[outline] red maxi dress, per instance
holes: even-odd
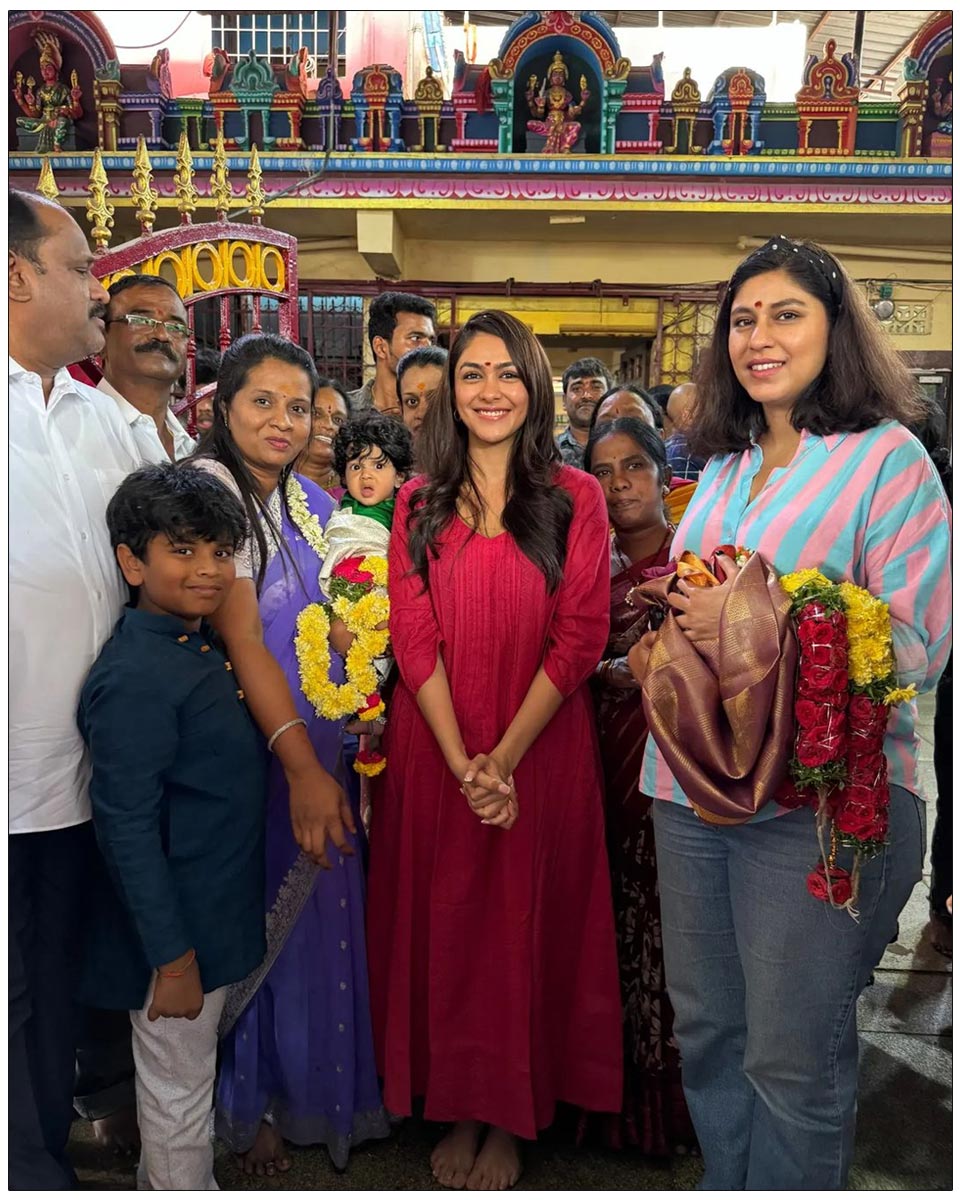
[[[390,551],[391,635],[401,677],[392,698],[384,744],[388,764],[373,797],[368,904],[368,954],[375,1047],[387,1109],[397,1115],[410,1115],[413,1097],[424,1097],[427,1120],[480,1120],[528,1139],[551,1123],[558,1100],[593,1110],[618,1111],[621,1102],[622,1056],[620,1000],[610,880],[604,837],[600,763],[588,678],[602,655],[609,629],[608,520],[599,484],[589,474],[563,466],[556,478],[574,500],[563,582],[551,596],[542,574],[507,533],[485,539],[455,517],[441,539],[439,559],[429,561],[429,593],[411,571],[406,521],[413,480],[398,495]],[[469,807],[416,703],[415,694],[433,672],[440,652],[467,755],[492,750],[516,714],[541,664],[566,700],[515,771],[520,818],[510,831],[484,826]]]

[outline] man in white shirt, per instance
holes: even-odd
[[[9,196],[9,748],[9,1188],[33,1190],[69,1188],[77,1183],[65,1151],[72,1117],[75,1059],[73,997],[82,943],[83,896],[91,868],[93,841],[87,785],[89,770],[75,718],[80,685],[111,631],[128,594],[112,555],[105,520],[106,506],[119,482],[142,462],[134,439],[112,400],[72,378],[65,366],[102,350],[108,294],[91,273],[93,258],[83,232],[68,211],[38,196],[10,191]]]
[[[103,357],[103,378],[98,388],[114,399],[137,441],[144,461],[159,463],[186,458],[194,449],[196,444],[173,414],[170,406],[171,389],[186,367],[189,328],[184,305],[175,287],[160,276],[136,275],[122,277],[110,286]]]

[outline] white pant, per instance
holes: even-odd
[[[216,1066],[217,1031],[226,996],[226,987],[204,995],[203,1010],[195,1020],[161,1017],[151,1023],[146,1017],[155,984],[152,978],[143,1010],[131,1012],[133,1054],[135,1059],[137,1112],[142,1147],[136,1182],[139,1190],[219,1190],[213,1175],[214,1156],[210,1122]]]

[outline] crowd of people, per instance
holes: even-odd
[[[890,834],[859,874],[858,918],[819,902],[805,887],[817,815],[785,805],[773,778],[750,820],[708,822],[682,786],[650,720],[650,682],[663,676],[662,620],[733,689],[754,648],[715,653],[745,566],[729,552],[745,546],[777,575],[812,566],[866,588],[889,605],[899,681],[934,690],[950,652],[949,503],[937,468],[915,434],[929,418],[908,374],[841,264],[813,244],[774,238],[739,264],[724,294],[710,350],[696,379],[661,394],[615,380],[598,358],[577,359],[562,375],[566,427],[557,439],[551,363],[531,330],[504,311],[478,312],[440,349],[435,308],[419,296],[387,291],[370,304],[368,335],[376,373],[356,392],[322,376],[305,350],[266,332],[238,338],[202,383],[193,438],[171,414],[171,390],[183,372],[190,332],[182,299],[163,278],[132,274],[103,289],[83,233],[67,210],[36,195],[10,191],[10,782],[9,1187],[36,1190],[78,1186],[66,1146],[75,1112],[92,1121],[103,1142],[139,1152],[138,1187],[216,1190],[211,1126],[251,1175],[284,1173],[294,1146],[324,1145],[336,1167],[412,1113],[443,1126],[430,1164],[445,1187],[503,1191],[522,1177],[522,1147],[568,1111],[573,1137],[664,1158],[684,1149],[701,1153],[707,1190],[843,1188],[853,1147],[857,1075],[856,1004],[923,869],[925,820],[913,702],[897,707],[886,732]],[[720,546],[718,587],[680,580],[657,611],[646,597],[686,550],[708,561]],[[347,714],[332,703],[356,679],[365,644],[384,646],[371,694]],[[334,595],[371,596],[380,554],[389,606],[358,626]],[[98,353],[103,380],[83,383],[67,367]],[[936,914],[945,921],[951,871],[941,858]]]

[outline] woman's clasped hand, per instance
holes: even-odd
[[[509,769],[504,755],[495,753],[479,754],[473,757],[459,776],[462,780],[461,789],[471,808],[483,823],[505,829],[510,829],[516,821],[519,814],[518,804],[512,769]]]

